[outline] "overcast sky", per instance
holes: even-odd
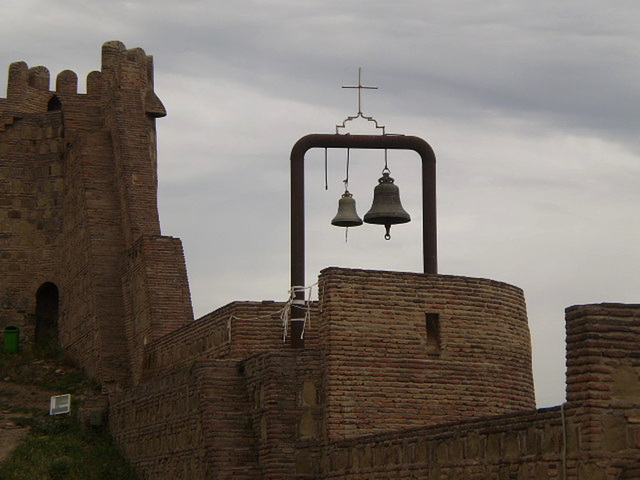
[[[380,88],[363,92],[362,111],[386,126],[387,132],[417,135],[434,147],[437,158],[439,268],[441,273],[489,278],[517,285],[525,290],[534,350],[534,367],[538,407],[564,402],[564,308],[573,304],[640,301],[640,188],[640,3],[636,0],[492,0],[336,1],[332,0],[170,1],[24,0],[3,4],[0,34],[0,64],[6,69],[15,60],[48,67],[53,78],[65,68],[77,72],[83,91],[86,74],[100,68],[100,48],[105,41],[118,40],[154,55],[156,91],[169,115],[158,120],[159,202],[163,234],[183,239],[195,312],[198,317],[233,300],[286,300],[289,282],[289,153],[296,140],[309,133],[335,133],[335,125],[357,112],[357,94],[340,86],[357,83],[357,67],[363,68],[363,82]],[[392,241],[384,241],[382,227],[369,225],[350,229],[346,244],[344,229],[330,226],[345,179],[345,151],[329,150],[329,191],[324,190],[324,152],[312,149],[307,156],[307,285],[316,282],[318,272],[328,265],[421,272],[419,156],[408,152],[389,152],[389,167],[413,222],[392,228]],[[385,162],[382,152],[351,151],[349,185],[362,217],[371,205],[372,192]],[[371,123],[351,121],[344,133],[376,133]],[[6,96],[6,74],[0,76],[0,96]]]

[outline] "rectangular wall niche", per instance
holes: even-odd
[[[427,353],[431,355],[439,355],[441,351],[440,324],[439,313],[426,313],[426,334],[427,332],[426,343]]]

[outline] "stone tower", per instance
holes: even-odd
[[[21,328],[23,341],[42,340],[57,334],[63,347],[109,390],[116,390],[139,382],[142,346],[193,320],[193,314],[181,240],[161,235],[157,206],[156,145],[155,120],[166,115],[164,106],[153,90],[153,60],[140,48],[127,50],[122,43],[114,41],[103,44],[101,70],[88,74],[86,94],[77,93],[77,74],[67,70],[58,74],[54,91],[50,89],[49,71],[41,66],[29,68],[23,61],[10,65],[6,100],[0,97],[0,327],[15,325]]]

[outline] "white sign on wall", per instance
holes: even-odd
[[[70,412],[71,402],[71,394],[64,394],[66,395],[53,396],[51,397],[50,406],[50,415],[54,415],[65,414]]]

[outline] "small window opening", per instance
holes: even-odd
[[[427,353],[431,355],[439,355],[441,351],[440,324],[439,313],[426,313],[426,328],[427,336],[426,343]]]
[[[47,105],[47,111],[57,111],[62,109],[62,105],[57,95],[53,95],[49,101]]]
[[[57,286],[50,282],[42,284],[36,294],[36,320],[35,337],[36,343],[58,342],[58,322],[59,294]]]

